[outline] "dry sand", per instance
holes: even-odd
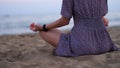
[[[0,36],[0,68],[120,68],[120,51],[119,51],[108,53],[103,54],[99,55],[92,55],[86,56],[72,57],[66,58],[68,57],[60,57],[52,55],[52,50],[55,49],[43,40],[40,38],[38,34],[24,34],[22,35],[6,35]],[[109,28],[109,30],[108,30],[113,40],[118,47],[120,47],[120,27],[111,27],[113,28]]]

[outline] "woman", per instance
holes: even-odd
[[[40,36],[46,41],[56,48],[55,53],[56,55],[61,56],[72,56],[72,57],[84,55],[93,55],[105,53],[110,51],[114,51],[118,49],[114,44],[111,39],[105,27],[106,24],[107,22],[104,17],[108,11],[107,0],[63,0],[63,2],[61,12],[61,18],[54,22],[53,23],[41,26],[42,25],[35,25],[34,27],[30,27],[30,29],[34,31],[38,31],[40,32]],[[70,33],[66,34],[62,33],[57,29],[55,28],[60,27],[70,24],[68,23],[73,16],[74,21],[74,25]],[[34,25],[33,23],[32,25]],[[104,24],[105,22],[105,25]]]

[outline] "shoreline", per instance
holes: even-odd
[[[26,32],[26,33],[25,32],[22,32],[22,33],[12,33],[11,34],[9,33],[9,34],[0,34],[0,36],[6,36],[6,35],[26,35],[26,34],[36,34],[36,32],[32,32],[32,31],[31,32]],[[71,27],[69,27],[68,28],[66,26],[61,28],[57,28],[60,29],[62,32],[69,31],[71,30]],[[117,26],[117,25],[116,26],[109,26],[109,27],[106,27],[107,29],[111,29],[111,28],[120,28],[120,25]],[[66,28],[65,28],[66,27]]]

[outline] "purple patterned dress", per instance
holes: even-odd
[[[61,13],[63,17],[69,18],[73,17],[74,21],[74,25],[70,33],[68,34],[61,34],[61,35],[58,46],[55,52],[57,56],[74,56],[89,55],[95,55],[105,53],[110,51],[114,51],[118,49],[114,44],[109,35],[105,27],[103,22],[102,17],[105,16],[108,11],[107,0],[63,0],[62,8]]]

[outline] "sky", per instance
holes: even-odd
[[[46,13],[47,14],[52,13],[56,13],[60,12],[62,1],[63,0],[0,0],[0,15],[10,14],[11,15],[19,15],[23,14],[21,15],[29,14],[27,15],[32,14],[41,14]],[[113,12],[117,11],[115,12],[120,12],[120,6],[119,8],[120,4],[120,0],[108,0],[109,8],[110,11],[115,11]]]

